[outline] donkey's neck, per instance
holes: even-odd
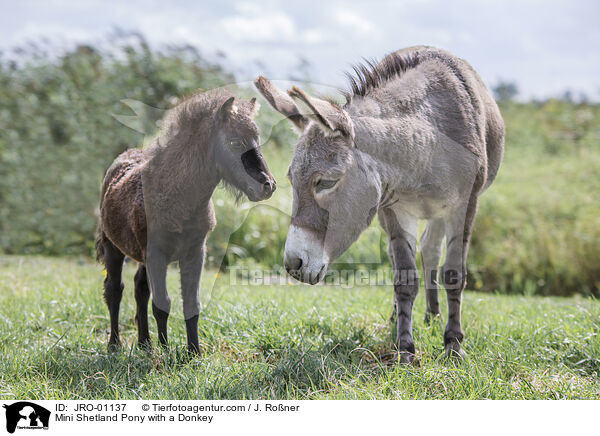
[[[376,172],[383,186],[389,186],[404,190],[410,190],[418,176],[415,171],[423,167],[424,162],[429,158],[430,143],[434,142],[435,138],[427,124],[417,116],[384,117],[374,114],[362,114],[352,117],[355,130],[355,146],[363,153],[369,156],[375,164],[371,166],[371,170]]]

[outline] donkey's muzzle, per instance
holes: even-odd
[[[292,273],[297,273],[300,269],[302,267],[303,261],[301,258],[297,257],[289,258],[289,257],[285,259],[285,267],[287,272],[291,274]]]
[[[322,264],[320,270],[311,270],[300,257],[293,257],[291,258],[286,256],[284,259],[284,266],[289,275],[299,281],[313,285],[319,282],[323,277],[327,267],[327,264]]]
[[[322,245],[314,233],[293,225],[290,228],[286,242],[284,256],[284,266],[289,275],[302,282],[311,284],[315,284],[322,280],[327,270],[327,260],[324,254]]]
[[[284,265],[286,270],[288,274],[297,280],[302,281],[302,265],[305,263],[301,257],[287,254],[284,257]]]

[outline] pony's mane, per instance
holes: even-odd
[[[354,73],[346,73],[350,87],[350,92],[342,91],[348,104],[354,96],[365,96],[372,90],[383,86],[387,81],[400,76],[406,71],[419,65],[421,58],[418,51],[406,53],[402,53],[394,52],[387,55],[380,63],[372,59],[364,59],[363,63],[352,66]]]
[[[200,91],[184,96],[177,104],[177,105],[169,110],[161,122],[161,128],[158,136],[164,140],[172,135],[177,129],[186,128],[190,125],[213,116],[224,101],[233,95],[229,91],[222,89],[216,89],[209,91]]]

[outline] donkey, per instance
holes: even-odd
[[[185,100],[170,111],[163,120],[163,130],[144,150],[132,149],[121,154],[108,170],[104,179],[100,204],[100,220],[97,237],[97,259],[105,264],[107,274],[104,283],[104,297],[109,309],[111,330],[109,344],[111,348],[119,345],[119,309],[123,291],[122,266],[126,255],[140,263],[135,278],[136,319],[140,345],[150,345],[148,326],[148,301],[151,293],[153,314],[157,324],[159,341],[163,346],[168,344],[167,324],[171,303],[166,286],[167,267],[170,262],[179,261],[184,315],[186,325],[188,350],[198,354],[199,283],[205,257],[205,243],[207,235],[214,227],[216,223],[211,197],[218,184],[222,181],[235,190],[243,192],[252,202],[269,198],[277,187],[260,151],[258,129],[253,119],[259,108],[255,98],[248,101],[238,101],[226,91],[218,90],[202,94],[197,94]]]
[[[371,62],[355,67],[356,77],[349,75],[351,91],[345,93],[346,103],[342,106],[330,101],[309,96],[295,86],[285,94],[263,77],[255,79],[255,86],[273,107],[288,118],[301,133],[288,173],[293,189],[293,210],[284,253],[285,268],[295,279],[312,284],[323,279],[329,263],[339,257],[370,224],[375,214],[389,238],[388,252],[394,271],[394,306],[396,321],[396,345],[400,363],[410,363],[415,356],[412,328],[412,307],[420,285],[416,262],[417,224],[420,218],[428,221],[420,240],[427,303],[426,322],[440,315],[437,286],[443,238],[446,237],[446,256],[440,273],[448,296],[448,320],[444,335],[446,355],[462,356],[461,299],[466,283],[466,258],[479,195],[494,181],[502,160],[504,145],[504,124],[497,105],[482,80],[467,62],[445,51],[431,47],[417,46],[390,53],[378,64]]]

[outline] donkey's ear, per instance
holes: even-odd
[[[258,90],[273,108],[285,116],[302,132],[308,123],[308,119],[300,113],[299,109],[290,96],[286,94],[273,85],[269,80],[262,76],[259,76],[254,82],[254,84]]]
[[[288,92],[291,97],[300,101],[307,107],[306,115],[317,122],[327,134],[338,131],[347,136],[354,138],[354,131],[352,123],[347,113],[341,108],[335,104],[329,101],[320,99],[314,97],[310,97],[294,85]]]
[[[224,121],[230,118],[233,114],[237,113],[238,109],[235,103],[235,97],[231,97],[225,101],[221,107],[218,112],[218,116],[221,121]]]

